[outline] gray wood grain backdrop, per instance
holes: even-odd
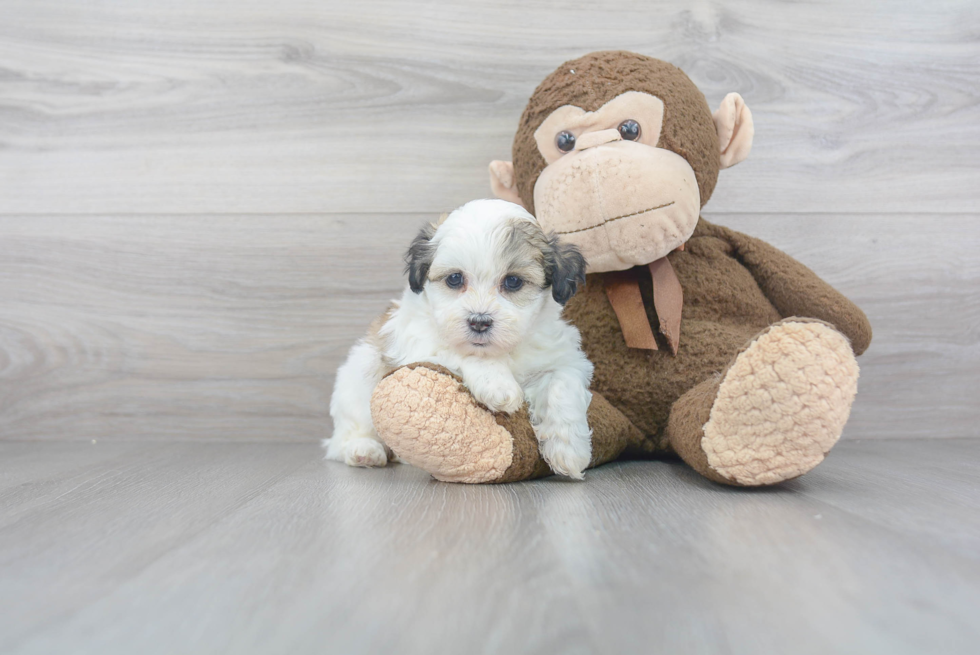
[[[756,116],[756,144],[749,160],[724,173],[705,216],[771,241],[806,263],[862,305],[874,323],[875,341],[863,359],[859,396],[846,437],[980,437],[980,2],[765,2],[477,2],[252,0],[73,3],[66,0],[0,0],[0,439],[220,439],[304,441],[327,436],[332,372],[352,342],[402,284],[400,254],[420,222],[472,198],[488,196],[486,164],[507,157],[519,113],[536,83],[562,61],[597,49],[624,48],[667,59],[683,67],[715,106],[728,91],[740,91]]]

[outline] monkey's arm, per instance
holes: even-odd
[[[734,248],[735,255],[752,274],[759,286],[783,317],[795,316],[820,319],[833,325],[850,339],[855,355],[861,355],[871,343],[872,329],[866,316],[857,306],[820,278],[811,270],[785,253],[765,242],[732,230],[724,229],[726,238]]]

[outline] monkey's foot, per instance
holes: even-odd
[[[698,471],[715,481],[744,486],[768,485],[800,476],[818,465],[839,438],[847,420],[857,389],[858,367],[849,343],[841,333],[824,322],[793,318],[776,324],[756,337],[736,358],[720,379],[709,380],[691,390],[675,403],[670,420],[670,440],[676,451]]]
[[[467,483],[507,482],[552,474],[540,456],[526,408],[511,415],[495,414],[476,402],[458,378],[444,368],[427,364],[415,364],[398,369],[379,383],[372,396],[372,415],[375,428],[383,441],[400,459],[426,471],[440,481]]]

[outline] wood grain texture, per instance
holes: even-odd
[[[406,465],[367,471],[321,461],[314,444],[66,443],[0,443],[0,649],[5,653],[346,653],[802,653],[973,653],[979,636],[976,618],[980,606],[980,490],[967,462],[980,458],[979,440],[843,443],[827,461],[806,477],[766,490],[736,490],[711,484],[678,462],[640,462],[608,465],[589,472],[584,483],[549,480],[498,486],[445,485]]]
[[[334,372],[350,346],[405,285],[400,257],[415,232],[431,215],[355,215],[334,216],[0,216],[0,439],[193,439],[314,440],[329,435],[328,403]],[[980,411],[975,394],[980,353],[980,216],[802,215],[753,217],[711,214],[708,218],[767,240],[804,262],[858,303],[868,313],[876,333],[871,348],[861,359],[860,392],[844,437],[956,437],[980,435]]]
[[[128,217],[0,217],[0,304],[0,433],[6,438],[136,438],[147,437],[306,440],[328,436],[327,410],[333,374],[349,347],[401,286],[401,255],[423,218],[354,215],[339,217],[218,216]]]
[[[750,159],[724,175],[709,209],[716,212],[978,212],[976,172],[980,162],[980,5],[973,0],[837,0],[830,2],[703,1],[539,2],[457,0],[437,3],[371,0],[355,3],[285,0],[272,4],[253,0],[69,3],[59,0],[5,0],[0,35],[0,213],[115,213],[440,212],[489,192],[486,166],[491,159],[508,157],[517,119],[534,86],[561,62],[596,49],[628,49],[670,60],[686,70],[715,107],[729,90],[741,92],[756,116],[756,144]]]

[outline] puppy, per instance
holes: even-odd
[[[575,247],[560,243],[555,235],[545,235],[532,216],[520,206],[500,200],[477,200],[460,207],[437,225],[425,226],[406,253],[408,288],[350,352],[337,374],[330,410],[334,423],[333,437],[325,440],[326,458],[357,466],[385,466],[389,453],[373,427],[369,402],[374,388],[388,372],[412,362],[438,363],[459,375],[475,399],[494,412],[514,413],[526,402],[542,456],[556,473],[581,480],[591,457],[591,434],[587,421],[593,367],[581,350],[579,331],[561,318],[562,307],[585,281],[586,262]]]

